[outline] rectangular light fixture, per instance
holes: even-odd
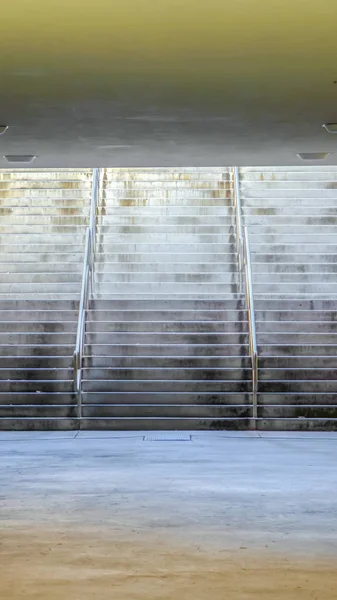
[[[337,123],[325,123],[324,125],[323,123],[323,128],[324,128],[330,133],[336,134],[337,132]]]
[[[36,158],[36,155],[4,155],[3,158],[9,163],[23,163],[25,164],[33,162]]]
[[[7,131],[8,127],[7,125],[0,125],[0,135],[2,135]]]
[[[325,160],[328,156],[332,154],[331,152],[309,152],[305,153],[298,153],[297,155],[301,160],[306,161],[318,161]]]

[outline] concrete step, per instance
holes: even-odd
[[[312,331],[296,332],[290,332],[279,330],[277,331],[264,333],[260,332],[258,335],[258,344],[261,345],[267,344],[271,341],[275,344],[288,344],[292,345],[301,343],[304,345],[311,344],[337,344],[337,333],[332,331],[327,332],[316,332]]]
[[[266,322],[294,322],[292,323],[305,322],[314,323],[319,322],[326,323],[324,322],[334,323],[337,319],[336,311],[320,310],[292,310],[294,311],[282,310],[282,304],[280,310],[259,310],[255,311],[255,317],[256,321],[261,323]]]
[[[69,286],[68,292],[69,291],[79,292],[79,284],[81,281],[81,272],[65,272],[64,268],[62,272],[51,272],[47,265],[44,272],[6,272],[0,272],[1,291],[4,292],[11,284],[21,286],[23,290],[26,289],[28,290],[27,286],[32,286],[36,284],[40,284],[48,290],[62,291],[62,286],[66,285]]]
[[[130,333],[173,333],[177,332],[182,333],[194,333],[198,334],[205,333],[240,333],[248,331],[248,322],[232,321],[199,321],[137,321],[95,321],[87,321],[86,333],[102,332],[109,333],[123,332]],[[1,329],[1,321],[0,323],[0,331]],[[337,330],[337,322],[336,324],[336,332]]]
[[[183,392],[196,393],[203,392],[214,393],[227,391],[228,392],[241,392],[250,391],[251,385],[251,381],[217,380],[213,381],[199,380],[189,381],[180,380],[176,381],[171,379],[167,380],[139,380],[135,381],[125,380],[96,380],[92,379],[82,381],[82,390],[88,392],[168,392],[172,394],[177,392]],[[52,382],[44,383],[46,392],[49,384],[52,390]],[[13,391],[17,389],[18,384],[11,382]],[[33,382],[38,386],[42,386],[42,382]],[[63,382],[59,382],[60,387]],[[6,381],[3,385],[6,386]]]
[[[105,199],[109,204],[109,210],[115,207],[142,207],[146,206],[161,207],[169,207],[194,206],[202,207],[215,206],[221,207],[226,206],[231,206],[232,204],[230,196],[226,194],[225,190],[193,190],[189,191],[185,190],[170,190],[169,192],[161,191],[130,190],[124,191],[116,191]]]
[[[303,214],[313,219],[319,219],[329,217],[337,217],[337,207],[332,200],[329,206],[324,205],[323,208],[321,205],[309,204],[306,206],[302,201],[300,206],[287,204],[280,203],[278,205],[265,207],[263,203],[259,205],[255,204],[252,206],[245,206],[245,218],[246,222],[251,223],[251,218],[269,216],[277,218],[281,217],[290,219],[289,221],[293,219],[302,218]]]
[[[90,323],[102,321],[108,322],[135,322],[140,323],[145,322],[145,326],[149,322],[184,322],[188,321],[195,322],[201,322],[205,321],[210,322],[218,322],[225,321],[230,323],[234,322],[238,323],[247,321],[247,312],[244,310],[205,310],[169,310],[142,309],[138,310],[88,310],[87,317],[88,332],[90,329]]]
[[[27,431],[25,430],[33,431],[76,431],[79,427],[79,422],[77,418],[59,417],[61,418],[48,417],[30,418],[9,417],[0,419],[0,431]],[[90,420],[85,420],[86,426],[93,421]]]
[[[311,315],[313,311],[337,311],[337,299],[318,299],[314,297],[309,299],[283,299],[281,306],[278,299],[266,299],[260,298],[256,300],[256,311],[276,311],[282,313],[286,311],[296,312],[296,320],[301,311],[308,311]]]
[[[248,343],[248,332],[240,332],[226,333],[219,331],[213,331],[205,333],[201,333],[197,331],[181,332],[131,332],[115,333],[103,331],[101,332],[87,332],[85,338],[86,344],[90,345],[119,344],[123,345],[134,344],[138,345],[157,344],[165,345],[176,344],[243,344]],[[70,340],[70,334],[53,334],[55,336],[63,336],[64,338],[68,335]],[[0,334],[0,343],[1,341],[1,336],[6,334]],[[18,338],[21,335],[17,334]]]
[[[275,279],[276,274],[290,275],[293,278],[305,275],[315,281],[316,276],[322,274],[326,274],[332,276],[336,276],[337,270],[337,263],[328,262],[326,265],[322,255],[321,262],[317,262],[317,256],[316,258],[316,262],[308,263],[298,262],[298,264],[292,263],[264,262],[258,262],[254,261],[252,265],[252,271],[254,275],[258,274],[259,276],[268,274],[268,278],[271,273]]]
[[[20,244],[16,241],[11,244],[9,237],[1,245],[2,252],[1,256],[21,254],[21,258],[24,256],[30,256],[35,255],[38,261],[38,255],[44,256],[47,255],[52,258],[58,254],[66,254],[70,257],[74,256],[83,258],[84,252],[84,243],[79,245],[73,244],[71,240],[63,238],[58,238],[53,244],[53,237],[49,236],[49,243],[40,243],[36,241],[33,242],[26,237],[25,242]]]
[[[259,356],[259,369],[262,373],[263,370],[269,370],[282,369],[280,370],[298,369],[313,370],[318,369],[324,372],[325,369],[330,370],[335,368],[335,359],[333,354],[329,355],[318,355],[312,354],[310,355],[292,355],[276,356],[278,355],[270,356]]]
[[[54,248],[61,244],[67,244],[69,248],[76,246],[82,246],[85,238],[85,228],[80,228],[79,234],[74,231],[65,231],[62,226],[57,226],[59,231],[51,231],[51,228],[47,228],[45,232],[37,233],[27,231],[22,233],[14,233],[0,234],[0,241],[1,245],[10,246],[15,253],[15,248],[12,247],[19,244],[23,248],[28,247],[32,253],[34,246],[38,244],[41,245],[49,244],[49,250],[52,244]]]
[[[114,214],[102,215],[102,218],[98,220],[97,227],[97,231],[101,231],[101,228],[113,228],[111,229],[122,228],[143,227],[147,229],[160,228],[160,230],[165,227],[172,228],[173,226],[190,228],[203,227],[218,227],[223,224],[227,226],[234,224],[234,219],[230,207],[228,207],[226,212],[215,214],[193,214],[192,209],[189,214],[172,214],[171,211],[163,211],[154,215],[152,210],[144,214],[144,208],[143,213],[131,214],[127,212],[122,215],[119,211]]]
[[[198,244],[199,247],[203,244],[207,245],[222,244],[228,239],[229,231],[220,232],[220,228],[216,227],[217,233],[210,232],[206,233],[201,231],[200,234],[197,230],[190,232],[178,231],[176,230],[159,232],[158,228],[154,228],[153,232],[146,231],[137,233],[127,232],[123,233],[119,232],[112,232],[110,228],[102,237],[98,243],[108,247],[108,249],[111,253],[110,247],[116,244],[116,239],[118,239],[118,245],[135,244],[141,246],[143,249],[150,244],[160,244],[163,252],[166,244]],[[324,236],[321,236],[321,237],[324,242]]]
[[[25,406],[54,406],[71,405],[76,406],[76,398],[75,394],[67,392],[43,392],[39,393],[33,392],[0,392],[0,405],[7,406],[19,407],[20,405]]]
[[[333,195],[326,196],[320,193],[314,193],[317,195],[307,195],[307,193],[303,196],[296,194],[282,196],[282,190],[280,196],[276,195],[271,189],[268,194],[262,196],[258,195],[249,197],[247,196],[241,196],[241,202],[245,213],[247,208],[259,208],[262,210],[270,209],[281,207],[288,210],[292,215],[294,208],[296,212],[300,212],[300,208],[304,207],[306,212],[310,214],[312,207],[321,207],[321,213],[324,213],[325,209],[328,208],[334,207],[335,196]]]
[[[76,418],[76,406],[72,405],[50,406],[46,406],[42,405],[38,406],[21,405],[9,406],[0,406],[0,419],[2,419],[10,417],[16,419],[25,418],[29,419],[50,418],[56,419],[63,418]],[[26,429],[30,428],[26,422]]]
[[[78,210],[87,215],[89,214],[89,204],[88,197],[64,198],[66,199],[45,197],[44,199],[31,197],[22,197],[18,198],[14,197],[2,198],[1,206],[2,214],[5,215],[12,214],[12,212],[22,213],[23,211],[27,212],[29,209],[29,214],[42,214],[44,213],[60,215],[75,214]]]
[[[78,311],[56,310],[32,310],[28,309],[24,313],[21,309],[15,310],[6,309],[8,310],[0,310],[0,321],[5,323],[10,321],[15,322],[19,322],[24,316],[24,323],[51,323],[52,328],[54,323],[62,325],[65,325],[65,322],[69,322],[69,329],[77,326],[78,315]]]
[[[309,215],[302,210],[300,214],[283,215],[272,215],[268,214],[256,216],[245,216],[245,222],[252,230],[256,228],[261,228],[269,230],[274,230],[281,233],[286,231],[287,223],[290,230],[298,229],[299,233],[307,229],[310,231],[314,231],[321,227],[323,231],[332,231],[333,227],[337,225],[337,216],[329,215]]]
[[[326,247],[329,243],[336,246],[335,227],[325,232],[320,229],[319,233],[314,227],[312,231],[308,227],[302,232],[296,230],[292,231],[289,226],[287,232],[285,227],[283,232],[270,229],[269,231],[253,228],[251,229],[250,238],[252,246],[258,247],[260,252],[261,246],[261,240],[263,240],[263,244],[278,245],[295,245],[298,250],[303,252],[303,248],[302,244],[312,244],[311,251],[313,253],[313,246],[321,252],[322,250],[317,246],[322,245],[322,248]],[[272,251],[271,247],[268,251]]]
[[[310,356],[314,357],[319,356],[335,356],[337,352],[337,345],[330,338],[330,343],[323,343],[317,340],[316,344],[309,340],[305,341],[300,341],[297,343],[289,342],[285,341],[283,344],[279,343],[258,343],[259,349],[259,356],[261,357],[280,356],[291,357],[296,356],[300,357],[304,356],[306,357]]]
[[[2,205],[6,204],[10,201],[15,205],[23,204],[30,201],[35,201],[35,205],[45,205],[46,196],[51,204],[56,204],[56,202],[61,200],[66,201],[72,206],[74,202],[78,201],[83,204],[89,205],[90,200],[90,196],[88,192],[84,190],[69,190],[55,189],[51,190],[39,189],[24,189],[22,190],[18,189],[0,190],[0,200]]]
[[[200,241],[204,240],[211,242],[213,236],[215,241],[223,241],[224,237],[233,232],[233,225],[232,220],[217,219],[213,224],[204,225],[182,224],[173,224],[164,222],[160,224],[153,223],[141,225],[137,223],[130,225],[118,225],[106,224],[104,219],[103,224],[96,226],[97,235],[105,236],[103,238],[112,241],[117,236],[122,241],[127,236],[131,241],[140,242],[146,235],[145,239],[157,241],[174,238],[174,239],[184,241],[184,236],[187,240],[192,240],[196,236],[200,237]],[[75,225],[68,224],[67,227],[73,227],[75,231]],[[14,228],[14,225],[9,225],[7,229]]]
[[[261,393],[266,392],[271,393],[274,391],[279,393],[283,392],[285,393],[290,392],[294,393],[299,392],[314,392],[319,393],[323,392],[330,393],[337,393],[337,379],[333,380],[302,380],[292,380],[288,381],[282,379],[280,380],[259,381],[259,392]]]
[[[114,357],[123,357],[127,356],[138,357],[196,357],[203,356],[208,357],[245,356],[249,356],[249,344],[244,341],[241,343],[203,343],[199,341],[186,343],[186,341],[179,343],[156,343],[153,341],[149,343],[134,343],[133,340],[128,343],[122,343],[113,339],[114,343],[86,343],[85,352],[85,356]],[[269,350],[268,355],[271,355],[270,346],[265,348]],[[2,349],[0,345],[0,356]],[[336,352],[337,346],[334,349]]]
[[[252,396],[250,392],[234,392],[230,393],[226,392],[219,392],[215,394],[210,394],[206,392],[195,393],[183,392],[174,393],[170,392],[101,392],[83,392],[82,402],[84,406],[97,404],[102,406],[106,405],[110,406],[122,404],[132,406],[130,405],[146,404],[154,406],[167,405],[206,405],[210,406],[223,405],[233,406],[248,405],[252,404]]]
[[[326,406],[330,405],[335,406],[336,402],[336,395],[329,393],[293,392],[289,393],[258,393],[258,404],[261,406],[275,406],[280,407],[289,405],[292,406],[316,406],[321,404]]]
[[[22,356],[18,355],[14,356],[1,356],[1,368],[4,370],[8,369],[10,370],[14,368],[22,371],[27,370],[31,370],[44,369],[48,370],[52,369],[52,372],[65,369],[65,370],[72,369],[73,364],[72,360],[72,356],[69,351],[67,356],[37,356],[33,355],[29,356]]]
[[[113,180],[111,179],[105,182],[104,190],[107,197],[108,197],[118,191],[125,193],[131,191],[157,191],[160,193],[164,193],[177,190],[185,190],[188,192],[195,190],[201,191],[208,190],[224,190],[231,189],[231,184],[228,177],[225,179],[216,180],[212,179],[207,180],[207,178],[194,180],[193,178],[185,179],[179,179],[173,180],[169,178],[162,180],[144,180],[136,178],[131,180]]]
[[[294,264],[303,265],[304,267],[312,265],[314,269],[315,264],[326,264],[330,263],[335,264],[337,261],[337,253],[324,253],[314,252],[315,248],[311,247],[312,253],[295,253],[291,252],[277,253],[266,253],[252,252],[252,261],[253,265],[270,263],[274,265],[278,264],[283,265],[281,264],[287,265]]]
[[[324,184],[320,185],[317,181],[304,186],[300,181],[298,187],[295,186],[293,181],[288,187],[283,186],[279,187],[274,184],[267,184],[262,186],[258,185],[252,185],[242,186],[241,191],[241,196],[243,204],[245,204],[247,198],[257,198],[261,203],[261,199],[275,199],[281,204],[285,201],[293,200],[297,204],[299,200],[303,199],[306,203],[310,199],[324,200],[330,202],[336,198],[336,189],[326,189]]]
[[[150,300],[133,299],[121,300],[90,300],[89,306],[90,310],[97,311],[119,310],[126,311],[132,310],[135,311],[180,311],[197,311],[201,310],[206,311],[245,310],[245,300],[242,295],[239,299],[222,299],[197,300],[193,299],[187,300],[174,299]],[[337,300],[334,304],[337,311]],[[326,302],[323,306],[328,306]]]
[[[217,430],[226,429],[245,430],[250,428],[250,419],[245,417],[241,418],[234,418],[228,417],[220,418],[206,418],[178,417],[174,418],[156,417],[141,418],[113,417],[105,417],[103,418],[85,418],[81,420],[81,430],[101,430],[118,431],[122,430],[133,431],[146,430],[150,431],[157,430],[162,431],[167,430],[171,431],[202,430]],[[0,420],[0,427],[5,430],[11,428],[11,424],[4,419]],[[48,424],[42,424],[46,427],[53,428],[53,423],[50,419]],[[20,422],[17,422],[16,429],[20,428]],[[58,426],[62,426],[62,421]]]
[[[100,224],[103,220],[108,223],[113,222],[118,223],[118,219],[138,220],[138,218],[152,219],[187,219],[203,219],[212,221],[217,218],[220,220],[229,216],[234,216],[234,210],[230,198],[222,203],[207,205],[197,205],[190,203],[182,205],[176,204],[172,204],[168,205],[164,203],[157,205],[148,205],[144,204],[136,206],[120,205],[113,205],[102,202],[97,207],[96,213]]]
[[[110,405],[84,405],[82,411],[84,419],[89,418],[130,418],[134,419],[141,418],[153,418],[154,416],[158,419],[163,418],[200,418],[217,419],[222,417],[239,418],[250,418],[252,411],[250,407],[243,405],[229,406],[231,405],[220,405],[214,406],[206,404],[194,406],[189,405],[185,406],[181,404],[164,406],[164,405],[154,406],[150,404],[127,405],[123,404],[108,406]]]
[[[63,322],[55,320],[55,321],[47,320],[49,321],[42,321],[39,315],[39,319],[34,321],[30,320],[22,321],[24,320],[18,321],[0,320],[0,333],[9,333],[24,332],[27,336],[27,332],[35,334],[39,333],[44,334],[68,333],[72,334],[76,331],[77,325],[77,321],[67,321]],[[26,318],[26,314],[19,313],[21,318]]]
[[[58,345],[56,344],[65,345],[75,343],[76,332],[75,330],[70,332],[52,332],[46,331],[42,333],[35,333],[30,331],[24,332],[0,332],[0,344],[12,345],[15,344],[29,345],[34,344],[38,345],[47,344]]]
[[[168,297],[176,295],[184,295],[188,297],[192,295],[204,294],[210,298],[225,295],[232,296],[238,293],[238,285],[234,283],[216,283],[205,280],[196,282],[184,282],[175,281],[172,279],[165,282],[156,281],[155,279],[146,281],[146,280],[141,283],[112,281],[112,282],[96,282],[96,288],[95,293],[98,297],[101,295],[114,296],[120,294],[125,296],[132,294],[139,298],[153,295]],[[78,291],[75,285],[73,286],[69,284],[58,284],[57,289],[50,289],[50,291],[60,292],[62,285],[68,285],[68,293]],[[10,291],[9,287],[17,284],[4,284],[0,287],[3,293]],[[52,284],[43,284],[46,291],[54,285]],[[331,291],[327,285],[326,294]],[[14,291],[20,291],[18,288]]]
[[[56,191],[67,191],[79,192],[90,195],[91,191],[91,183],[88,179],[87,181],[73,179],[61,180],[43,180],[21,179],[4,180],[0,181],[0,193],[4,193],[12,191],[15,191],[19,193],[31,193],[43,191],[47,196],[52,194]]]
[[[43,210],[39,213],[35,212],[28,208],[24,213],[19,213],[16,211],[12,211],[9,215],[8,211],[3,220],[10,231],[14,231],[18,228],[29,228],[29,232],[44,230],[42,228],[60,226],[67,227],[71,226],[78,227],[84,227],[88,225],[88,215],[60,214],[55,215],[53,214],[48,214],[48,209]],[[4,224],[2,223],[2,228]]]
[[[154,168],[148,169],[134,168],[105,168],[104,179],[106,185],[114,181],[132,182],[136,180],[141,181],[161,181],[165,183],[167,181],[208,181],[212,180],[216,181],[226,180],[230,180],[230,171],[229,167],[202,167],[198,168],[172,167],[167,167],[163,168]]]
[[[14,380],[31,381],[61,380],[66,381],[73,380],[73,370],[71,367],[65,368],[35,368],[29,367],[31,368],[20,369],[15,362],[15,367],[12,363],[12,368],[8,368],[0,367],[0,381],[8,380],[12,381]]]
[[[217,284],[224,287],[238,283],[238,274],[233,272],[214,271],[214,267],[208,272],[186,272],[186,267],[183,263],[180,268],[180,272],[160,272],[151,270],[147,272],[130,272],[126,270],[123,272],[95,271],[95,279],[97,286],[101,289],[103,285],[110,283],[117,289],[121,289],[121,284],[129,284],[136,288],[141,292],[145,284],[150,290],[150,286],[162,287],[180,284],[192,285],[193,284],[210,284],[213,286]],[[9,277],[5,274],[0,274],[0,282],[3,277],[5,281]],[[58,274],[51,274],[47,277],[53,278],[57,279]],[[70,274],[65,273],[62,277],[64,281]]]
[[[296,405],[292,406],[281,406],[275,407],[277,406],[264,406],[259,409],[259,417],[262,418],[273,419],[277,418],[286,419],[313,419],[318,420],[323,419],[335,419],[337,427],[337,411],[336,407],[319,405],[321,406],[300,406]]]
[[[300,334],[337,333],[337,321],[316,321],[312,320],[304,321],[303,320],[297,321],[273,321],[269,320],[264,322],[256,321],[256,329],[259,334],[266,333],[274,334],[275,331],[285,333],[289,333],[292,335]]]
[[[297,285],[302,287],[304,284],[313,288],[313,292],[317,287],[326,286],[333,287],[337,281],[336,274],[334,273],[328,273],[317,268],[316,272],[308,273],[289,273],[279,272],[275,273],[271,272],[254,273],[253,278],[255,285],[264,284],[267,292],[268,288],[267,281],[270,286],[271,284],[281,285],[288,284],[291,292],[291,286]]]
[[[66,357],[64,356],[72,357],[74,350],[74,339],[71,343],[65,344],[67,343],[60,344],[55,339],[55,343],[44,343],[44,341],[38,343],[35,339],[32,344],[30,339],[27,343],[22,343],[8,342],[6,339],[6,343],[2,340],[0,344],[0,356],[12,359],[18,357],[43,357],[44,359],[47,357]]]
[[[38,298],[38,295],[51,299],[57,298],[63,295],[69,299],[73,297],[80,296],[80,288],[81,282],[80,277],[78,274],[78,281],[73,283],[69,282],[60,282],[48,283],[44,282],[14,283],[1,283],[0,292],[0,298],[21,297],[26,299],[30,298],[31,299]],[[77,276],[73,273],[73,280]],[[19,279],[20,275],[16,278]]]
[[[259,368],[259,381],[280,380],[293,381],[291,380],[303,381],[320,380],[324,381],[331,380],[337,380],[337,374],[335,369],[331,368],[323,368],[320,366],[316,369],[314,365],[311,367],[305,367],[305,358],[302,362],[302,366],[298,368],[287,368],[289,369],[281,368]]]
[[[316,179],[316,177],[308,178],[303,176],[301,179],[287,178],[271,180],[267,178],[267,179],[256,181],[250,178],[248,181],[245,177],[240,178],[240,188],[243,196],[260,194],[270,190],[281,192],[287,197],[297,191],[299,198],[301,195],[305,196],[308,191],[321,191],[323,196],[327,193],[336,194],[337,184],[336,173],[335,171],[332,182],[329,178]]]
[[[298,166],[284,166],[272,167],[268,166],[258,167],[240,167],[239,172],[240,180],[251,181],[272,181],[276,182],[291,181],[323,181],[327,182],[336,181],[337,173],[335,166],[306,166],[300,165]]]
[[[249,379],[249,375],[251,368],[251,360],[249,356],[163,356],[159,357],[155,356],[101,356],[97,355],[93,356],[88,355],[83,358],[83,365],[85,369],[168,369],[219,369],[247,371],[247,377],[244,379]]]
[[[25,274],[29,273],[32,280],[33,274],[44,273],[45,275],[50,273],[55,274],[55,273],[62,274],[66,273],[71,274],[76,273],[82,275],[83,266],[79,257],[77,262],[47,262],[43,261],[35,262],[32,261],[28,262],[19,261],[11,262],[0,262],[0,274]],[[51,255],[49,259],[53,259]],[[2,260],[2,256],[0,260]]]
[[[172,380],[179,381],[191,381],[195,380],[200,381],[206,380],[210,383],[217,380],[224,381],[237,381],[250,379],[249,376],[251,371],[246,368],[244,374],[241,368],[205,368],[198,366],[178,368],[174,367],[157,368],[152,366],[150,367],[121,369],[116,367],[102,368],[85,368],[83,371],[83,381],[88,381],[93,380],[101,382],[102,380],[117,381],[123,380],[135,382],[140,381],[158,381]],[[1,368],[0,371],[0,379],[5,378],[1,376]],[[5,370],[6,374],[9,371]]]
[[[255,295],[259,295],[265,297],[269,294],[272,295],[276,295],[280,297],[293,295],[299,297],[301,294],[306,295],[328,296],[337,294],[337,285],[333,282],[319,282],[307,283],[282,281],[274,283],[269,283],[261,281],[257,282],[253,281]]]
[[[234,244],[234,239],[232,243],[202,243],[195,240],[189,243],[186,241],[179,243],[174,241],[168,242],[162,239],[162,243],[149,242],[133,243],[129,241],[114,243],[107,242],[105,238],[104,242],[97,238],[96,251],[100,253],[113,254],[116,256],[122,254],[128,254],[134,257],[140,254],[148,254],[157,255],[158,253],[162,254],[179,253],[181,257],[185,254],[191,253],[195,256],[204,256],[207,254],[217,254],[222,253],[226,255],[230,254],[235,255],[236,250]],[[337,253],[337,245],[336,250]]]
[[[194,268],[194,265],[211,265],[219,263],[227,269],[232,269],[236,262],[236,256],[234,252],[226,253],[200,253],[202,252],[182,254],[179,252],[159,252],[155,254],[151,253],[129,253],[123,254],[119,253],[115,254],[105,253],[100,253],[96,252],[95,257],[95,266],[97,271],[101,270],[103,266],[110,265],[112,270],[120,270],[126,265],[129,270],[144,269],[144,265],[149,264],[155,265],[160,263],[165,270],[168,266],[184,263],[189,265],[188,269]]]
[[[56,311],[55,314],[59,311],[73,311],[78,314],[79,302],[75,300],[37,300],[18,299],[14,300],[0,300],[0,311],[11,311],[22,310],[26,312],[29,311],[42,311],[51,314],[52,311]]]
[[[111,277],[116,274],[120,277],[130,276],[139,277],[145,274],[157,275],[166,277],[170,275],[189,276],[194,276],[198,274],[206,275],[213,274],[221,274],[228,278],[237,272],[237,265],[233,262],[229,262],[220,264],[209,262],[196,262],[190,263],[186,267],[186,263],[181,256],[181,262],[162,262],[160,255],[152,257],[152,262],[134,262],[96,263],[95,273],[98,279],[107,276]]]
[[[1,382],[1,393],[18,392],[22,393],[29,392],[35,392],[38,396],[40,392],[72,392],[73,388],[73,379],[63,380],[55,379],[53,380],[35,380],[31,381],[27,380],[7,380]]]
[[[273,255],[282,254],[286,262],[288,261],[290,255],[296,256],[296,261],[298,255],[332,255],[336,256],[337,252],[337,244],[327,240],[327,243],[320,243],[312,238],[304,240],[301,244],[294,236],[293,240],[288,243],[280,243],[280,240],[271,243],[266,241],[261,235],[260,240],[256,239],[254,242],[254,247],[250,248],[254,257],[261,254],[266,254]]]

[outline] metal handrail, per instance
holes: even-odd
[[[84,348],[84,342],[86,318],[86,313],[88,308],[90,289],[93,294],[94,277],[93,276],[96,230],[96,214],[99,186],[99,169],[94,169],[93,174],[92,191],[90,212],[89,225],[86,230],[84,260],[83,265],[81,291],[78,319],[76,342],[73,358],[74,389],[77,399],[77,415],[78,419],[82,419],[82,363]]]
[[[233,172],[233,191],[234,205],[236,216],[235,222],[236,224],[236,239],[237,251],[239,266],[240,288],[241,294],[243,290],[244,268],[244,241],[243,236],[242,213],[240,196],[239,177],[239,171],[238,167],[233,167],[232,174]]]
[[[253,406],[253,417],[255,424],[258,417],[258,403],[257,399],[258,387],[258,355],[257,340],[255,318],[255,313],[252,278],[251,258],[249,236],[247,226],[244,229],[244,256],[245,278],[246,301],[248,312],[249,336],[250,353],[252,364],[252,384]]]
[[[258,401],[257,397],[258,391],[258,354],[256,330],[254,301],[252,277],[251,256],[248,231],[247,227],[243,227],[242,216],[239,181],[239,171],[238,167],[233,167],[233,191],[236,222],[236,240],[239,266],[240,282],[240,289],[241,293],[244,281],[246,303],[248,314],[249,338],[249,344],[252,369],[252,388],[253,410],[253,420],[255,426],[258,415]]]

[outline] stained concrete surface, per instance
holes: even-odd
[[[0,597],[12,600],[25,599],[80,600],[118,598],[198,598],[271,599],[291,598],[329,600],[336,597],[337,575],[337,503],[337,434],[259,434],[252,432],[188,432],[187,441],[144,441],[145,432],[88,432],[74,433],[0,432],[0,510],[2,533],[0,543],[1,575],[0,580]]]

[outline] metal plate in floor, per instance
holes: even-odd
[[[147,435],[143,437],[143,441],[188,441],[188,442],[192,440],[192,436],[190,434],[186,434],[177,432],[177,433],[173,432],[169,432],[167,433],[157,434],[153,434]]]

